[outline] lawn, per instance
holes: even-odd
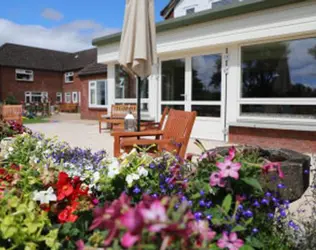
[[[46,118],[40,117],[36,117],[31,119],[27,118],[23,118],[23,124],[32,124],[41,123],[45,123],[49,122],[49,118],[45,117]]]

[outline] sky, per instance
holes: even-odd
[[[0,46],[8,42],[57,50],[74,52],[92,47],[91,43],[93,38],[118,32],[122,29],[124,14],[125,0],[9,0],[5,1],[1,1],[0,16]],[[156,21],[162,21],[159,13],[167,4],[170,0],[155,0]]]

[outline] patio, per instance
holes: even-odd
[[[105,149],[111,157],[113,154],[113,137],[111,137],[110,132],[106,131],[101,134],[99,134],[97,121],[85,120],[80,120],[80,114],[75,114],[61,113],[56,115],[51,118],[49,123],[33,124],[26,125],[34,131],[42,133],[49,137],[58,136],[59,139],[67,142],[71,145],[86,148],[90,148],[94,151]],[[206,148],[212,148],[225,145],[225,143],[223,142],[207,140],[202,140]],[[191,138],[188,148],[187,152],[194,153],[200,153],[198,148],[193,144],[194,140]]]

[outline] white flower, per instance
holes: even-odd
[[[14,151],[13,147],[9,147],[8,149],[9,153],[13,152]]]
[[[50,155],[50,150],[48,149],[44,151],[44,154],[48,155],[49,153]]]
[[[119,162],[115,159],[113,159],[112,163],[109,165],[108,170],[108,176],[109,178],[113,178],[120,173],[120,166]]]
[[[46,190],[48,191],[39,191],[41,192],[35,191],[33,194],[33,200],[38,201],[40,201],[41,204],[49,204],[51,200],[52,201],[56,201],[57,199],[56,194],[55,196],[54,191],[52,187],[50,187]]]
[[[140,166],[137,170],[137,171],[140,176],[143,176],[147,177],[148,175],[148,171],[142,166]]]
[[[128,184],[128,186],[132,186],[133,180],[133,179],[132,175],[127,175],[125,181],[126,179],[126,181]]]
[[[42,141],[38,141],[37,144],[37,145],[40,149],[42,146]]]
[[[133,173],[134,174],[131,174],[132,179],[135,180],[139,180],[140,178],[141,177],[137,174]]]
[[[94,172],[92,180],[93,183],[97,183],[99,181],[100,177],[100,173],[98,172]]]

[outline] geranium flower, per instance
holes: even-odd
[[[74,202],[71,206],[68,206],[62,211],[58,214],[58,219],[60,223],[72,222],[72,223],[76,221],[78,218],[78,216],[74,214],[73,214],[76,210],[78,203]]]
[[[60,172],[58,177],[57,188],[57,197],[58,201],[63,199],[69,196],[73,193],[74,189],[70,182],[70,179],[67,173],[64,172]]]
[[[146,223],[148,223],[152,225],[149,227],[149,231],[154,232],[158,232],[167,227],[166,223],[168,219],[165,208],[161,203],[160,201],[154,201],[151,205],[149,209],[142,209],[141,212]]]
[[[57,198],[52,187],[50,187],[45,191],[39,191],[41,192],[35,191],[33,194],[33,200],[38,201],[40,201],[40,204],[49,204],[51,200],[52,201],[56,201],[57,199]]]
[[[235,163],[230,160],[230,159],[227,158],[223,161],[225,162],[217,162],[216,165],[221,171],[220,170],[220,175],[222,178],[231,177],[235,179],[239,179],[239,171],[241,167],[241,163]]]
[[[222,237],[222,238],[218,240],[217,245],[218,247],[222,249],[227,248],[230,250],[237,250],[241,248],[244,244],[244,241],[238,238],[236,233],[230,233],[229,236],[227,232],[223,232]]]
[[[216,186],[223,187],[225,186],[225,182],[221,177],[221,176],[219,172],[217,172],[213,173],[210,177],[210,184],[212,187]]]

